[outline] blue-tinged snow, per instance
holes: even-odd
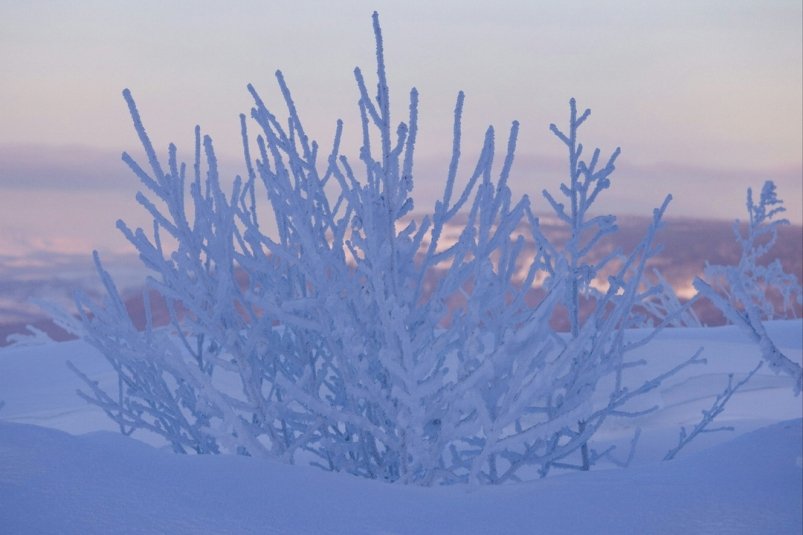
[[[628,469],[559,476],[520,485],[475,488],[459,487],[425,488],[393,485],[325,472],[309,467],[283,465],[269,460],[229,456],[178,456],[105,431],[76,437],[56,430],[22,424],[0,423],[0,517],[4,533],[256,533],[275,534],[558,533],[801,533],[801,421],[795,420],[775,424],[671,463],[657,463]]]
[[[153,446],[112,432],[113,424],[96,408],[85,403],[74,394],[81,382],[63,364],[69,358],[95,379],[110,386],[115,378],[101,358],[82,342],[11,347],[0,351],[0,398],[7,403],[0,411],[0,533],[275,533],[279,534],[356,533],[377,534],[434,533],[801,533],[803,529],[803,442],[801,397],[794,397],[789,379],[762,368],[744,389],[737,392],[718,422],[736,430],[703,435],[669,463],[658,460],[674,443],[680,425],[693,425],[727,381],[727,373],[744,376],[761,355],[734,327],[668,330],[642,350],[657,367],[680,358],[702,345],[709,363],[692,369],[664,386],[651,398],[661,409],[639,420],[625,419],[597,439],[626,445],[636,423],[644,428],[636,457],[630,468],[555,475],[543,480],[497,487],[405,487],[261,459],[230,456],[180,456],[157,446],[158,437],[141,437]],[[803,321],[769,322],[772,340],[797,362],[801,360]]]

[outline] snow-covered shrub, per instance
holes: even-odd
[[[704,279],[696,278],[693,284],[701,296],[707,299],[718,308],[729,322],[740,327],[760,346],[763,358],[773,370],[790,375],[794,379],[795,391],[799,395],[803,386],[803,372],[801,366],[782,353],[767,335],[762,321],[782,317],[795,316],[796,306],[803,304],[803,289],[795,276],[784,271],[779,258],[767,263],[766,257],[778,239],[778,228],[789,223],[787,219],[775,219],[777,215],[785,211],[782,200],[778,198],[775,183],[767,180],[762,187],[758,203],[754,203],[752,189],[747,190],[747,202],[748,220],[743,234],[741,221],[734,221],[733,232],[741,250],[738,263],[734,265],[706,265]],[[781,298],[781,309],[777,311],[771,296],[772,292]]]
[[[356,159],[340,153],[343,125],[339,121],[331,149],[325,153],[308,137],[281,71],[276,73],[288,115],[283,122],[249,85],[255,104],[250,114],[259,132],[254,138],[241,115],[246,174],[224,191],[211,139],[196,128],[195,159],[191,169],[177,161],[177,149],[171,143],[164,168],[148,137],[130,92],[123,92],[149,163],[143,167],[126,153],[123,158],[149,191],[136,197],[154,219],[151,233],[117,223],[153,275],[147,282],[145,311],[153,294],[165,301],[171,320],[168,328],[156,328],[150,315],[141,331],[132,321],[110,276],[95,257],[108,296],[101,305],[79,296],[83,337],[103,353],[119,375],[118,391],[108,393],[84,376],[91,390],[86,399],[102,407],[126,434],[141,428],[162,435],[178,452],[228,452],[305,462],[366,477],[426,485],[459,482],[499,483],[562,466],[587,468],[600,456],[586,446],[608,417],[626,415],[628,403],[682,367],[700,360],[697,355],[652,380],[628,384],[628,351],[645,343],[657,330],[636,341],[625,337],[625,328],[643,325],[640,304],[661,289],[644,284],[645,263],[656,251],[653,241],[669,199],[657,211],[642,243],[628,254],[615,253],[592,265],[584,259],[600,238],[616,230],[613,216],[587,217],[587,209],[608,185],[618,151],[598,170],[599,150],[585,163],[576,133],[590,112],[579,114],[572,100],[568,135],[552,125],[553,132],[568,147],[572,177],[560,190],[570,203],[568,208],[547,192],[546,199],[574,236],[565,246],[557,247],[543,237],[527,196],[515,201],[507,184],[515,152],[519,123],[512,124],[501,165],[495,165],[495,129],[488,128],[479,159],[468,174],[460,168],[463,93],[457,98],[451,159],[443,195],[430,215],[413,219],[414,153],[418,121],[418,91],[410,91],[408,120],[393,127],[378,16],[373,14],[377,51],[377,93],[371,97],[361,70],[356,70],[363,143]],[[606,289],[592,291],[589,282],[604,266],[613,266]],[[571,333],[557,333],[549,321],[562,310],[571,317]],[[533,307],[526,300],[538,278],[546,279],[544,297]],[[268,202],[278,230],[271,236],[257,206]],[[602,382],[608,390],[602,406],[592,404],[592,395]],[[449,225],[459,228],[459,238],[446,244],[442,233]],[[577,302],[593,297],[592,311],[582,317]],[[524,245],[529,239],[537,245],[531,257]]]
[[[611,186],[611,177],[620,151],[619,147],[602,163],[600,150],[595,148],[589,160],[583,160],[583,147],[578,138],[578,130],[591,114],[588,109],[578,114],[575,99],[571,99],[568,133],[552,124],[549,129],[568,149],[569,177],[560,187],[560,196],[544,190],[543,195],[559,220],[566,228],[569,239],[559,247],[550,243],[542,236],[539,242],[549,258],[560,259],[547,266],[552,276],[558,276],[565,281],[559,300],[568,317],[569,333],[561,349],[567,364],[566,372],[554,386],[555,394],[572,393],[569,397],[582,398],[579,392],[585,390],[593,392],[601,378],[615,374],[616,385],[609,395],[610,403],[607,407],[586,411],[573,426],[565,424],[550,437],[550,444],[577,443],[580,447],[580,459],[572,465],[554,460],[541,463],[542,475],[552,466],[588,470],[601,454],[589,450],[587,442],[612,413],[621,414],[620,406],[641,390],[623,386],[622,372],[638,363],[626,361],[629,351],[648,343],[662,327],[684,320],[690,313],[689,307],[682,305],[657,271],[658,284],[651,285],[645,273],[648,260],[661,251],[655,243],[655,235],[672,196],[667,196],[661,207],[654,211],[653,221],[641,243],[627,254],[617,249],[601,254],[596,249],[605,237],[618,231],[614,215],[590,216],[594,202]],[[641,337],[625,337],[626,328],[645,328]],[[607,287],[598,288],[599,275],[607,275]],[[699,362],[696,355],[682,365]],[[642,388],[657,386],[647,383]]]

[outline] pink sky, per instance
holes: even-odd
[[[372,72],[373,49],[370,13],[380,9],[396,120],[403,119],[408,89],[415,84],[421,95],[417,208],[430,209],[448,162],[452,110],[457,90],[465,90],[464,153],[471,154],[479,145],[484,127],[494,123],[501,138],[514,118],[523,124],[513,185],[516,193],[536,196],[545,187],[554,188],[562,178],[561,147],[548,133],[549,122],[565,123],[570,96],[594,111],[585,133],[587,143],[608,150],[621,145],[620,172],[602,210],[646,215],[670,191],[676,197],[670,214],[726,218],[743,217],[744,189],[774,179],[795,223],[803,221],[801,181],[803,134],[803,7],[799,1],[548,2],[544,1],[471,2],[451,0],[437,2],[301,1],[242,2],[147,2],[3,3],[0,15],[0,253],[46,248],[72,251],[126,248],[112,226],[119,216],[145,225],[133,199],[139,185],[118,159],[123,150],[137,152],[138,145],[120,91],[131,88],[153,140],[162,148],[170,141],[189,149],[196,122],[215,137],[219,153],[233,172],[240,172],[238,114],[251,109],[245,85],[251,81],[270,103],[278,99],[273,72],[282,68],[310,133],[328,147],[336,118],[343,118],[353,135],[357,120],[353,66]]]

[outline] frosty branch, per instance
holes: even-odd
[[[701,296],[707,299],[721,311],[729,322],[739,327],[760,347],[763,358],[774,371],[790,376],[793,381],[795,393],[799,395],[803,386],[803,369],[780,350],[767,334],[763,321],[786,315],[795,315],[795,305],[803,305],[803,289],[794,275],[786,273],[778,259],[768,263],[762,261],[777,241],[779,227],[788,224],[787,220],[774,218],[785,210],[783,203],[777,196],[775,183],[767,180],[763,185],[758,203],[754,203],[752,189],[748,189],[747,200],[748,221],[744,233],[738,220],[733,223],[733,234],[740,246],[741,252],[738,263],[732,266],[706,265],[704,279],[696,278],[693,284]],[[782,297],[782,309],[777,312],[768,294],[775,291]]]

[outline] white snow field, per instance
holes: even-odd
[[[645,374],[668,367],[703,346],[708,365],[692,367],[665,385],[649,400],[660,408],[643,418],[611,421],[593,445],[600,448],[607,442],[620,444],[619,457],[624,457],[635,427],[643,428],[632,466],[553,475],[545,479],[494,487],[459,486],[424,488],[394,485],[256,458],[229,456],[182,456],[160,447],[157,437],[128,438],[116,433],[114,423],[74,394],[82,382],[64,366],[68,359],[104,386],[117,384],[115,376],[96,352],[80,341],[11,346],[0,351],[0,440],[0,533],[115,533],[265,533],[269,534],[556,533],[689,533],[800,534],[803,530],[803,441],[801,397],[794,397],[791,381],[763,367],[733,398],[714,424],[732,426],[736,429],[701,435],[671,461],[660,460],[676,442],[680,425],[692,426],[726,386],[729,371],[739,380],[757,364],[760,353],[735,327],[667,330],[641,351],[650,363]],[[772,340],[791,358],[800,363],[803,350],[803,321],[768,322]]]

